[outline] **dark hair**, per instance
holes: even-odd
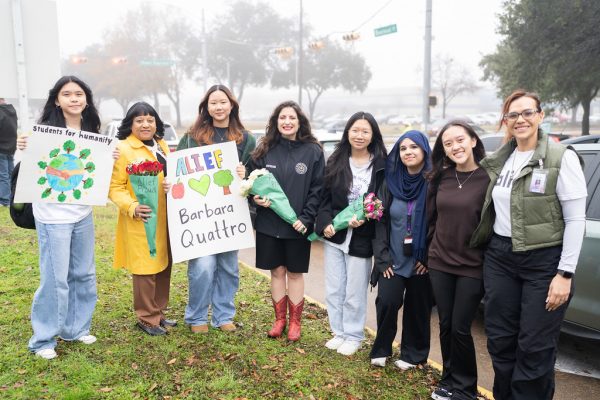
[[[278,120],[280,112],[285,108],[290,107],[296,112],[299,123],[299,129],[296,135],[296,140],[305,143],[312,143],[319,144],[318,140],[312,133],[310,123],[308,119],[298,104],[293,101],[285,101],[276,107],[270,117],[267,124],[264,137],[256,148],[252,154],[252,159],[257,160],[265,156],[267,152],[279,142],[282,136],[278,129]]]
[[[135,102],[128,110],[118,129],[117,138],[124,141],[132,132],[132,125],[133,121],[136,117],[149,115],[155,118],[156,126],[156,130],[155,137],[162,138],[164,135],[164,124],[155,109],[149,104],[145,102]]]
[[[206,92],[198,107],[198,116],[193,124],[188,131],[188,135],[194,139],[199,143],[208,144],[212,144],[214,132],[213,125],[213,119],[208,110],[208,103],[210,95],[217,91],[222,91],[227,97],[231,104],[231,110],[229,116],[229,123],[227,135],[227,139],[235,142],[239,144],[243,139],[243,132],[245,129],[240,120],[239,113],[239,103],[229,88],[222,85],[213,85]]]
[[[369,123],[372,131],[372,136],[371,141],[367,148],[372,157],[371,166],[378,159],[387,157],[387,153],[381,132],[377,122],[371,113],[360,111],[352,115],[346,123],[341,140],[336,146],[334,151],[328,158],[326,171],[324,177],[325,187],[329,189],[334,189],[349,190],[352,184],[352,172],[349,163],[349,159],[351,155],[351,146],[349,140],[349,132],[356,121],[364,119]]]
[[[427,179],[438,185],[443,170],[449,167],[454,167],[457,165],[450,158],[446,156],[443,144],[443,133],[453,126],[462,127],[472,139],[476,139],[476,144],[473,150],[473,155],[476,163],[479,165],[480,161],[486,156],[484,145],[475,131],[470,124],[463,120],[452,120],[441,128],[438,135],[433,148],[431,157],[432,163],[432,169],[426,175]]]
[[[86,101],[87,105],[82,112],[81,117],[81,130],[98,133],[100,129],[100,120],[98,112],[94,104],[92,91],[88,85],[78,78],[74,76],[62,76],[49,91],[48,98],[42,111],[42,114],[38,121],[39,124],[61,127],[66,128],[66,123],[62,109],[56,103],[60,90],[67,84],[72,82],[78,85],[83,91],[86,97]]]

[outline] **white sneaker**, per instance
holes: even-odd
[[[97,339],[95,336],[91,335],[85,335],[80,337],[76,340],[84,344],[88,345],[93,343],[97,341]]]
[[[44,359],[49,360],[57,357],[57,354],[54,349],[50,348],[45,348],[47,349],[42,349],[35,352],[35,355]]]
[[[379,367],[385,367],[386,363],[386,357],[381,357],[377,358],[372,358],[371,361],[371,365]]]
[[[332,350],[336,350],[344,343],[345,339],[339,336],[334,336],[333,338],[326,342],[325,347]]]
[[[409,369],[414,368],[417,366],[414,364],[409,363],[400,359],[399,359],[394,362],[394,365],[401,370],[405,371]]]
[[[360,347],[362,342],[358,341],[345,340],[337,349],[337,352],[343,355],[349,356],[354,354]]]

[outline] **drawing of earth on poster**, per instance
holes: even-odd
[[[89,157],[92,152],[88,149],[84,149],[80,151],[78,155],[74,155],[77,146],[73,141],[68,140],[62,145],[63,154],[59,148],[52,150],[49,154],[50,158],[50,162],[40,161],[36,164],[45,172],[45,176],[40,177],[37,182],[41,186],[50,186],[42,192],[41,198],[45,198],[51,195],[53,190],[59,193],[57,199],[61,202],[65,201],[69,192],[76,199],[80,199],[82,194],[81,189],[87,189],[93,186],[93,179],[90,175],[95,169],[95,164],[92,162],[88,162],[84,165],[85,159]]]
[[[110,174],[95,174],[96,169],[111,171],[113,163],[112,152],[116,144],[115,139],[107,136],[89,132],[72,130],[67,128],[35,125],[29,138],[27,146],[23,153],[22,162],[17,183],[15,202],[47,202],[72,204],[105,205],[107,201],[108,188],[110,180]]]
[[[167,196],[167,207],[171,248],[174,262],[179,262],[208,255],[245,248],[254,247],[254,239],[247,199],[239,194],[240,179],[235,172],[238,161],[237,147],[234,142],[216,144],[177,151],[168,155],[167,162],[168,180],[173,184]]]

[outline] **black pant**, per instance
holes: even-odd
[[[400,359],[412,364],[421,364],[427,362],[430,346],[430,321],[433,299],[429,274],[424,275],[415,275],[409,278],[395,275],[390,279],[380,276],[378,282],[378,294],[376,300],[377,326],[377,334],[370,354],[371,358],[387,357],[392,355],[392,344],[397,332],[398,311],[404,305],[402,325],[402,334],[400,354]]]
[[[513,252],[510,238],[494,235],[485,253],[484,266],[485,308],[485,326],[488,339],[488,350],[491,356],[495,374],[493,390],[495,400],[540,399],[552,399],[555,390],[554,369],[556,350],[561,324],[570,300],[554,311],[546,311],[545,305],[550,283],[556,274],[558,264],[563,246],[558,246],[522,252]],[[572,283],[571,296],[574,292]]]
[[[452,399],[476,399],[477,393],[477,369],[475,349],[471,332],[471,326],[481,300],[483,296],[483,281],[479,279],[456,275],[436,270],[430,269],[429,272],[434,295],[438,309],[440,333],[440,342],[443,361],[443,371],[439,386],[445,388],[453,393]]]

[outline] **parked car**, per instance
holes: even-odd
[[[164,139],[169,147],[170,151],[176,151],[177,146],[179,142],[179,139],[175,130],[171,124],[163,121],[164,125]],[[116,119],[105,125],[105,126],[101,133],[110,137],[116,137],[118,130],[122,120]]]
[[[588,193],[586,204],[586,230],[575,276],[575,290],[564,320],[562,331],[571,334],[582,337],[600,340],[600,214],[600,143],[576,143],[572,145],[584,162],[584,172]]]
[[[490,134],[480,135],[480,139],[483,143],[486,154],[490,154],[497,150],[497,149],[501,147],[503,138],[504,138],[504,133],[497,133],[495,134]]]
[[[571,137],[567,139],[562,140],[560,143],[565,144],[588,143],[600,143],[600,135],[582,135],[584,136]]]
[[[488,134],[488,132],[475,123],[471,118],[463,116],[461,117],[451,117],[443,119],[439,119],[432,122],[429,126],[427,134],[431,137],[436,137],[440,129],[444,127],[447,123],[453,120],[459,120],[465,122],[471,126],[475,131],[479,137],[481,137]]]

